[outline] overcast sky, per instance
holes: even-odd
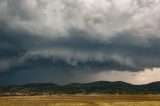
[[[123,81],[135,84],[142,84],[160,80],[160,24],[160,0],[0,0],[0,85],[17,84],[21,84],[35,82],[35,83],[50,82],[61,84],[65,84],[75,82],[88,82],[100,80],[115,81]]]

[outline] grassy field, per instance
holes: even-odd
[[[21,97],[23,96],[15,97],[0,97],[0,106],[160,106],[160,95],[91,95],[71,96],[67,96],[63,95],[65,96],[43,96]]]

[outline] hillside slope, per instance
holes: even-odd
[[[140,94],[160,94],[160,82],[155,82],[147,84],[141,85],[134,85],[127,83],[119,81],[115,82],[103,81],[96,81],[98,82],[86,83],[82,83],[84,84],[78,83],[74,83],[62,86],[56,84],[50,83],[45,83],[33,84],[35,83],[18,86],[14,86],[2,87],[0,89],[0,94],[1,96],[8,95],[33,95],[56,94],[75,94],[79,93],[88,94],[92,93],[103,94]]]

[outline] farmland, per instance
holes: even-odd
[[[106,95],[108,94],[102,95],[104,94],[100,95],[91,94],[89,95],[64,95],[58,96],[60,95],[44,96],[16,96],[0,97],[0,106],[160,106],[160,95]]]

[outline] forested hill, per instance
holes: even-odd
[[[79,94],[77,93],[86,94],[96,93],[99,94],[160,94],[160,82],[155,82],[143,85],[134,85],[127,83],[119,81],[115,82],[101,81],[96,81],[98,82],[86,83],[82,83],[84,84],[78,83],[74,83],[63,86],[51,83],[35,83],[18,86],[14,86],[1,87],[0,90],[0,95],[3,96],[8,96],[13,95],[11,96],[18,95],[45,95],[62,94]]]

